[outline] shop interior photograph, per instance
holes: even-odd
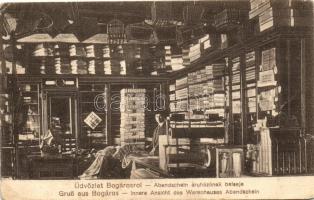
[[[87,179],[151,179],[174,178],[224,178],[296,176],[314,175],[314,30],[313,0],[209,0],[205,1],[177,1],[53,2],[4,3],[0,5],[0,119],[1,141],[1,178],[22,180]]]

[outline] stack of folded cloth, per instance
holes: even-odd
[[[173,71],[176,71],[184,68],[183,63],[183,61],[182,54],[177,54],[179,55],[172,55],[171,58],[171,66]]]
[[[85,47],[86,53],[86,57],[89,58],[95,57],[95,54],[94,45],[90,45]]]
[[[172,57],[171,52],[171,46],[167,45],[168,46],[164,46],[165,54],[165,68],[167,69],[171,69],[171,61]]]
[[[56,57],[54,61],[55,63],[54,62],[55,72],[57,74],[61,74],[61,58],[60,57]]]
[[[89,60],[88,63],[88,73],[91,74],[95,74],[96,73],[96,69],[95,60]]]
[[[184,48],[182,51],[183,57],[183,65],[189,65],[194,61],[200,58],[201,54],[201,48],[200,43],[196,43],[198,44],[191,44],[188,48]]]
[[[71,60],[71,73],[74,74],[78,74],[78,60]]]
[[[111,61],[110,60],[106,60],[105,62],[104,60],[104,73],[107,74],[111,74],[112,73],[111,68]]]
[[[125,60],[121,60],[120,63],[120,68],[121,66],[120,70],[121,68],[120,72],[120,75],[126,75],[127,71],[126,67],[126,63]]]
[[[110,50],[109,45],[104,45],[102,49],[103,56],[101,57],[106,58],[110,58]]]
[[[134,143],[143,147],[145,146],[145,95],[146,89],[122,89],[121,92],[121,106],[120,104],[121,116],[120,132],[121,140],[121,145],[128,143]]]

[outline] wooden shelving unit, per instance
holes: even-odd
[[[107,124],[108,118],[107,114],[108,108],[107,101],[108,103],[108,86],[105,84],[95,84],[91,83],[89,84],[79,84],[80,112],[79,110],[80,115],[79,119],[80,129],[79,141],[80,147],[89,149],[92,148],[103,148],[108,145],[108,131]],[[102,121],[94,128],[87,125],[84,121],[92,112],[96,114]]]
[[[21,115],[24,115],[26,122],[19,122],[25,125],[21,128],[19,132],[19,137],[18,144],[24,147],[35,146],[40,144],[42,130],[41,132],[41,96],[40,98],[41,85],[38,83],[19,83],[18,87],[19,87],[21,92],[20,95],[21,100],[19,103],[20,106],[22,106],[22,111]],[[40,149],[38,145],[37,151]]]

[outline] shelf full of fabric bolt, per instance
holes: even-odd
[[[124,58],[124,50],[121,44],[114,47],[108,45],[104,45],[60,44],[39,44],[32,48],[31,59],[29,65],[31,66],[29,73],[50,74],[89,74],[126,75],[126,61]]]
[[[19,130],[18,139],[18,143],[22,145],[32,145],[35,143],[39,144],[38,143],[40,135],[40,119],[39,98],[39,85],[35,84],[21,84],[19,86],[21,90],[22,100],[20,107],[21,106],[23,107],[23,111],[25,116],[25,122],[23,127]]]
[[[190,115],[191,127],[209,127],[218,126],[222,125],[222,119],[224,115],[224,106],[225,102],[223,77],[225,65],[224,63],[214,63],[216,64],[207,65],[202,69],[192,73],[188,73],[189,87],[189,106]]]
[[[88,148],[103,147],[108,143],[107,132],[106,110],[102,109],[100,110],[95,107],[95,97],[98,95],[102,95],[103,98],[99,99],[97,103],[98,108],[104,108],[106,99],[107,91],[106,86],[102,84],[91,84],[85,83],[87,84],[79,84],[80,100],[80,108],[81,130],[81,134],[83,134],[80,140],[82,145],[88,145]],[[85,142],[88,141],[88,144]]]
[[[267,30],[274,27],[309,27],[313,26],[311,20],[308,20],[308,17],[313,17],[313,10],[311,10],[310,1],[300,1],[288,0],[284,1],[264,0],[250,0],[250,7],[251,9],[249,13],[249,19],[258,18],[259,24],[260,32]]]
[[[225,73],[224,76],[224,84],[225,94],[224,92],[225,96],[225,105],[227,109],[230,105],[229,106],[230,102],[229,103],[230,99],[230,89],[229,82],[230,78],[229,73]]]
[[[258,102],[259,110],[263,112],[266,112],[272,115],[272,116],[276,116],[278,113],[277,107],[280,91],[281,93],[281,88],[278,84],[276,79],[276,75],[278,71],[276,63],[276,48],[271,48],[263,51],[262,52],[262,61],[259,72],[259,77],[257,85],[258,87]]]
[[[241,93],[240,88],[241,90],[240,81],[240,59],[239,57],[232,59],[232,74],[231,78],[232,88],[232,113],[235,114],[240,114],[241,112]]]
[[[171,116],[180,114],[178,115],[184,116],[182,117],[184,118],[179,121],[171,121],[170,124],[171,127],[182,128],[188,128],[190,125],[188,120],[189,116],[188,111],[188,80],[187,76],[183,77],[175,80],[175,83],[169,86],[171,102],[170,100],[170,108]]]
[[[255,52],[253,51],[246,54],[246,67],[245,71],[246,87],[246,96],[248,111],[248,113],[255,113],[257,112],[256,105],[256,71],[255,56]]]
[[[209,34],[207,34],[205,35],[194,43],[182,48],[183,65],[186,66],[187,66],[194,62],[200,58],[202,54],[202,52],[210,48],[211,46]]]

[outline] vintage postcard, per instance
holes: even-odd
[[[314,199],[314,7],[314,0],[204,0],[200,1],[61,1],[51,2],[29,1],[0,2],[0,67],[1,199],[20,200],[137,199]]]

